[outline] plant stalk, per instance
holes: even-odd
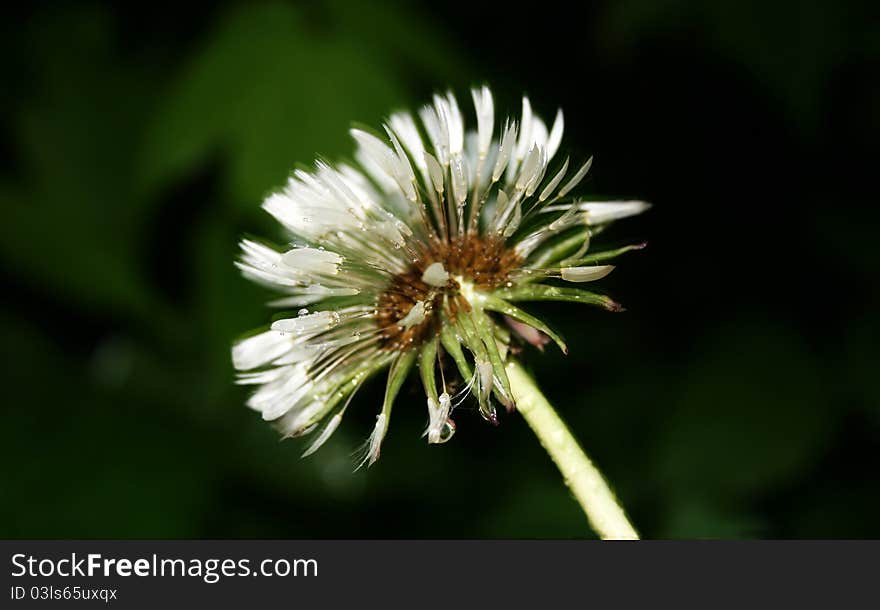
[[[603,539],[639,539],[638,535],[600,472],[584,452],[565,424],[544,396],[534,381],[518,362],[512,360],[507,366],[507,372],[517,409],[523,416],[561,472],[566,483],[583,509],[592,528]]]

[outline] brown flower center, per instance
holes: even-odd
[[[438,315],[445,306],[448,316],[454,319],[459,310],[469,310],[470,305],[460,293],[458,278],[471,282],[476,288],[491,289],[504,284],[508,281],[510,271],[521,263],[520,257],[512,250],[506,248],[502,239],[491,237],[486,238],[475,235],[467,235],[450,241],[440,240],[432,241],[423,253],[417,253],[416,262],[403,274],[395,276],[378,299],[376,317],[385,349],[404,349],[417,345],[437,331]],[[450,277],[444,286],[431,285],[422,279],[427,268],[434,263],[441,263]],[[408,315],[420,302],[424,308],[424,317],[417,316],[413,319],[407,319]]]

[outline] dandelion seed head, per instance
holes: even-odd
[[[488,86],[471,90],[474,112],[469,126],[454,94],[438,94],[415,115],[405,112],[393,113],[382,131],[350,130],[356,145],[353,163],[333,165],[318,161],[312,171],[296,170],[285,185],[263,201],[263,208],[283,226],[290,247],[281,248],[255,240],[243,240],[237,266],[244,276],[281,294],[269,304],[293,310],[277,315],[267,329],[236,342],[231,352],[239,383],[256,387],[247,404],[276,426],[285,438],[314,433],[304,456],[314,452],[333,435],[358,389],[369,378],[388,369],[385,395],[360,463],[370,465],[378,459],[395,399],[410,371],[418,369],[426,396],[428,423],[424,435],[431,444],[446,443],[456,430],[451,414],[465,400],[477,401],[482,417],[495,425],[500,421],[495,403],[514,408],[505,364],[516,345],[530,344],[541,348],[552,339],[565,351],[565,344],[544,322],[520,308],[520,302],[554,300],[594,304],[612,311],[623,309],[608,297],[583,290],[581,284],[601,279],[614,267],[604,262],[639,245],[591,253],[593,229],[642,212],[649,206],[641,201],[590,201],[568,198],[590,173],[592,157],[570,169],[569,159],[558,160],[565,122],[559,109],[549,130],[525,96],[520,117],[505,119],[496,130],[496,103]]]

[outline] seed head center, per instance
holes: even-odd
[[[436,240],[419,252],[410,268],[404,273],[394,276],[378,298],[376,319],[381,332],[381,339],[386,349],[406,349],[416,346],[439,330],[443,319],[454,320],[460,311],[470,311],[470,303],[462,293],[460,280],[476,290],[491,290],[507,282],[510,272],[522,262],[513,250],[506,248],[501,238],[468,235],[452,240]]]

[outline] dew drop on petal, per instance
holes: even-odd
[[[440,432],[438,442],[440,443],[444,443],[451,439],[455,432],[456,428],[454,421],[452,419],[448,419],[444,424]]]

